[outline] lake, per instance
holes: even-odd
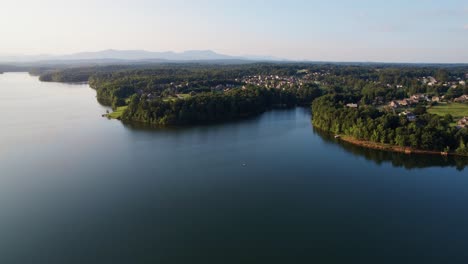
[[[466,263],[468,255],[468,175],[464,160],[434,156],[411,156],[364,149],[338,142],[329,136],[313,131],[309,109],[274,110],[252,119],[208,126],[172,129],[150,129],[100,117],[109,109],[97,103],[94,90],[83,84],[40,83],[37,78],[24,73],[0,73],[0,202],[0,263],[427,263]]]

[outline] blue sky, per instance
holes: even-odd
[[[351,1],[335,0],[320,1],[290,0],[259,0],[213,1],[207,0],[191,1],[173,0],[169,1],[131,0],[85,0],[77,1],[55,0],[16,0],[3,3],[0,12],[0,54],[36,54],[41,53],[58,54],[109,49],[142,49],[154,51],[208,49],[231,55],[266,55],[299,60],[417,62],[468,62],[468,1],[452,0],[439,1],[423,0],[392,1],[366,0]]]

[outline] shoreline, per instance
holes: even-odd
[[[445,156],[449,156],[468,157],[468,155],[459,154],[454,152],[446,152],[426,150],[416,149],[409,147],[404,147],[393,145],[379,143],[375,142],[360,140],[350,136],[340,136],[338,140],[352,144],[358,146],[366,148],[391,152],[401,153],[409,155],[413,154],[434,155]]]

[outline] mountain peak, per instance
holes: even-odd
[[[181,53],[192,53],[207,54],[219,54],[211,50],[188,50]]]
[[[245,57],[220,54],[212,50],[189,50],[181,52],[166,51],[164,52],[155,52],[143,50],[125,50],[107,49],[105,50],[90,52],[83,52],[66,55],[22,56],[12,56],[0,57],[0,61],[17,62],[62,61],[62,62],[85,61],[113,60],[136,61],[153,60],[176,61],[199,61],[222,60],[258,60],[257,58],[248,56]]]

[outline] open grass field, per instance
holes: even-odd
[[[177,94],[177,97],[180,99],[187,99],[191,97],[191,95],[189,94]]]
[[[430,113],[435,114],[443,116],[447,114],[451,114],[454,118],[456,120],[463,118],[464,116],[468,116],[468,104],[456,103],[448,103],[442,104],[442,103],[428,109],[429,114]]]
[[[174,97],[169,97],[163,98],[163,101],[167,102],[171,101],[175,101],[179,99],[183,99],[184,100],[189,98],[192,96],[189,94],[178,94]]]
[[[128,106],[121,106],[123,107],[118,107],[115,111],[107,115],[108,118],[115,119],[120,119],[123,113],[127,107]]]

